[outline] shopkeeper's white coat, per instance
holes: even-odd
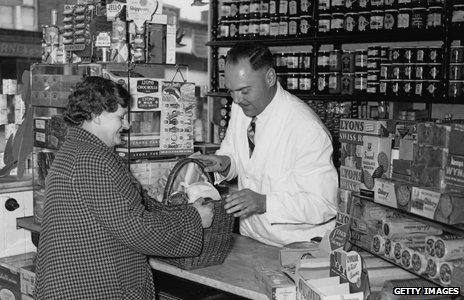
[[[238,176],[238,189],[247,188],[266,196],[266,212],[262,214],[255,214],[240,220],[240,233],[267,244],[278,246],[297,241],[307,241],[316,236],[323,236],[325,232],[333,227],[334,221],[326,222],[336,215],[336,201],[338,177],[332,161],[333,150],[329,133],[311,108],[299,99],[286,91],[277,82],[277,91],[269,105],[256,117],[255,150],[250,159],[247,138],[247,127],[252,119],[244,114],[242,108],[236,104],[232,104],[231,117],[226,135],[217,154],[230,156],[231,164],[229,174],[225,177],[215,173],[216,181],[229,180]]]

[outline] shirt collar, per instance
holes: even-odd
[[[264,120],[272,117],[274,108],[276,107],[281,98],[282,88],[279,82],[276,83],[277,87],[276,92],[274,96],[271,101],[262,112],[258,115],[257,116],[256,122],[261,122]]]
[[[96,136],[90,132],[80,127],[68,127],[68,130],[67,139],[85,142],[101,148],[111,149]]]

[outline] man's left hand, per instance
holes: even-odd
[[[253,191],[249,189],[243,189],[230,195],[225,199],[226,203],[224,207],[229,215],[233,213],[234,217],[247,217],[253,214],[261,214],[266,212],[266,195],[260,194]]]

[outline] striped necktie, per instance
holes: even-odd
[[[256,124],[255,125],[256,119],[256,117],[257,116],[253,117],[247,129],[248,142],[249,146],[249,156],[251,157],[252,154],[255,147],[255,145],[254,141]]]

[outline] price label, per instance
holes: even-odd
[[[95,45],[97,47],[108,47],[108,49],[111,45],[111,37],[109,32],[99,32],[96,38]]]
[[[151,20],[153,14],[158,13],[156,12],[161,12],[161,6],[158,0],[127,0],[127,20],[133,20],[135,24],[138,28],[142,28],[145,22]]]

